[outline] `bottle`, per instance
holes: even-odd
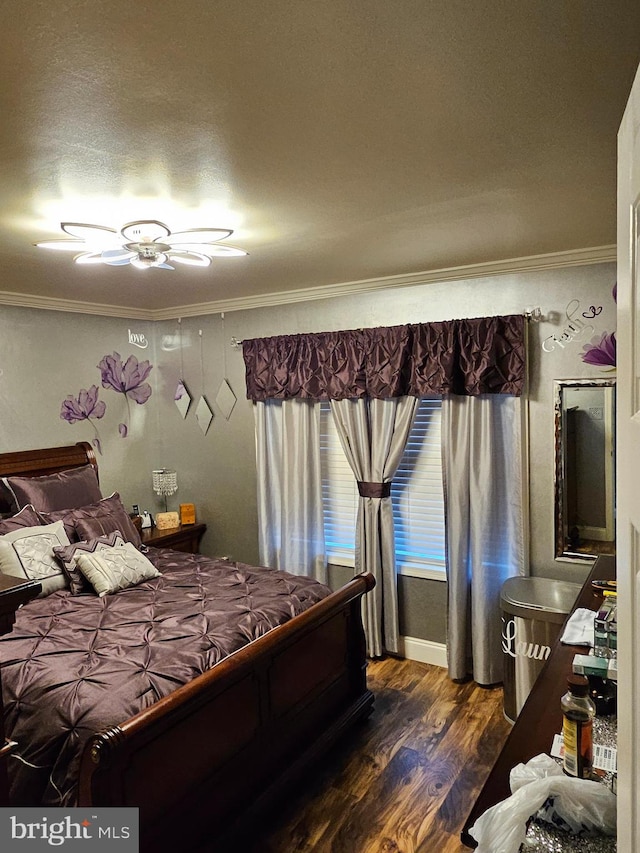
[[[589,695],[589,682],[585,676],[572,674],[567,677],[568,692],[561,698],[561,706],[563,714],[563,732],[564,748],[563,769],[566,774],[578,778],[590,778],[593,760],[593,741],[592,732],[595,713],[595,705]]]

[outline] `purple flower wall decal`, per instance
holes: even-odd
[[[100,437],[96,425],[91,418],[100,419],[104,416],[106,409],[106,404],[98,399],[98,388],[95,384],[87,390],[81,389],[77,398],[70,394],[63,400],[60,413],[60,417],[71,424],[86,420],[92,425],[95,432],[95,437],[92,442],[97,449],[102,454]]]
[[[143,404],[150,398],[152,391],[151,386],[145,382],[153,366],[147,360],[140,362],[132,354],[124,364],[118,352],[113,352],[113,354],[104,356],[97,367],[101,372],[102,384],[104,388],[110,388],[115,391],[122,393],[139,404]]]
[[[615,332],[609,333],[603,332],[600,338],[596,337],[592,339],[591,343],[583,346],[583,350],[582,359],[585,363],[600,367],[616,367],[616,337]]]
[[[147,402],[152,393],[152,388],[146,381],[152,368],[148,360],[140,362],[132,355],[123,363],[119,353],[114,351],[111,355],[105,355],[99,363],[98,368],[101,372],[102,386],[122,394],[125,398],[127,406],[128,420],[130,419],[130,399],[141,405]],[[128,434],[128,423],[120,423],[118,427],[121,438],[126,438]]]

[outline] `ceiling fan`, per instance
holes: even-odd
[[[68,222],[61,223],[62,230],[75,240],[63,239],[39,242],[34,245],[41,248],[78,252],[73,260],[79,264],[105,264],[111,266],[131,265],[140,269],[157,268],[175,270],[168,261],[191,266],[209,266],[213,257],[237,257],[247,255],[247,251],[218,242],[234,233],[229,229],[207,228],[193,229],[172,233],[166,225],[156,220],[144,220],[126,223],[119,232],[105,226]]]

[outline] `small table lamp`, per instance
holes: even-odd
[[[167,510],[167,497],[174,494],[178,490],[177,481],[177,475],[175,471],[162,468],[152,471],[153,481],[153,490],[160,496],[164,496],[165,500],[165,513]]]

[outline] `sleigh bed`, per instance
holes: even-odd
[[[72,573],[52,590],[50,578],[23,582],[24,599],[46,590],[3,621],[0,605],[0,672],[4,702],[4,735],[0,727],[0,770],[5,763],[12,805],[136,806],[140,811],[140,849],[228,849],[239,828],[268,808],[355,722],[370,714],[373,698],[366,686],[365,646],[360,614],[362,596],[374,585],[371,575],[358,576],[336,593],[313,581],[283,572],[168,550],[148,549],[143,558],[160,574],[100,597],[81,573]],[[25,486],[24,478],[45,477],[60,486],[69,471],[72,477],[98,465],[90,445],[81,443],[68,447],[0,454],[0,477]],[[97,523],[89,508],[78,507],[77,488],[71,512],[39,513],[39,524],[79,534]],[[92,542],[119,537],[111,528]],[[0,590],[16,579],[0,574]],[[99,512],[115,498],[98,499]],[[75,555],[95,546],[82,543]],[[98,557],[119,549],[105,547]],[[17,511],[4,505],[3,516]]]

